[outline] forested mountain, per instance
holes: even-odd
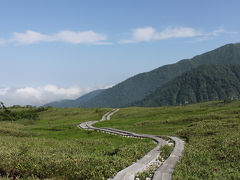
[[[240,43],[236,44],[229,44],[221,47],[214,50],[195,57],[191,59],[185,59],[178,62],[174,64],[162,66],[149,72],[142,73],[134,76],[112,87],[101,92],[94,97],[87,101],[83,102],[78,101],[80,107],[123,107],[132,103],[143,99],[152,93],[157,89],[167,82],[189,70],[203,64],[217,64],[221,65],[228,64],[240,64]]]
[[[143,100],[132,104],[138,106],[152,106],[175,105],[182,105],[186,104],[212,100],[236,99],[240,99],[240,65],[202,65],[189,71],[180,76],[177,77],[165,84]]]
[[[83,107],[121,107],[126,105],[132,102],[140,100],[152,93],[158,88],[162,86],[163,84],[187,71],[202,64],[227,64],[240,63],[240,43],[236,44],[229,44],[214,50],[195,57],[191,59],[182,60],[177,63],[160,67],[152,71],[146,73],[142,73],[130,78],[115,86],[104,91],[84,104]]]
[[[104,91],[104,89],[98,89],[100,90],[95,90],[80,97],[75,100],[64,100],[52,102],[44,105],[45,107],[50,106],[58,108],[73,107],[80,107],[86,102],[90,100],[100,93]]]

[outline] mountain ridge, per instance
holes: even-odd
[[[106,89],[92,98],[88,101],[81,103],[80,107],[90,108],[91,107],[123,107],[128,105],[134,102],[142,100],[164,84],[176,77],[194,68],[203,64],[217,64],[221,65],[232,64],[240,64],[240,42],[235,44],[228,44],[194,57],[190,59],[184,59],[177,62],[177,63],[165,65],[152,70],[148,72],[141,73],[131,77],[110,88]]]

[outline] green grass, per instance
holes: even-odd
[[[161,135],[172,135],[182,138],[186,142],[183,156],[177,165],[173,175],[173,179],[240,179],[240,101],[235,101],[228,103],[217,101],[208,102],[184,106],[151,108],[142,108],[134,107],[121,109],[117,114],[113,116],[112,120],[95,124],[99,127],[111,127],[119,129],[122,129],[134,132]]]
[[[160,148],[160,155],[161,159],[166,160],[170,155],[174,148],[174,145],[167,145],[169,144],[165,145],[161,147]]]
[[[0,121],[0,172],[3,177],[13,177],[20,176],[21,178],[34,176],[38,178],[73,179],[104,179],[111,177],[123,168],[129,165],[138,158],[142,156],[155,146],[151,141],[146,139],[142,140],[117,136],[91,131],[80,130],[76,125],[82,122],[92,120],[99,120],[103,114],[110,109],[87,109],[73,108],[57,109],[51,108],[46,111],[40,112],[36,120],[32,120],[22,119],[14,122],[4,121]],[[175,168],[172,179],[240,179],[240,101],[226,102],[214,101],[209,102],[185,106],[150,108],[139,108],[135,107],[122,109],[114,115],[110,121],[100,122],[95,125],[99,127],[111,127],[139,133],[144,133],[160,135],[171,135],[179,137],[186,141],[183,156]],[[165,154],[169,154],[168,148]]]
[[[108,127],[106,126],[122,129],[136,132],[141,133],[145,133],[159,135],[166,135],[173,134],[177,130],[188,125],[193,121],[197,120],[198,116],[202,116],[205,112],[209,112],[208,108],[203,107],[201,108],[191,105],[193,106],[183,106],[171,107],[149,108],[143,108],[139,107],[125,108],[121,109],[117,114],[113,116],[112,120],[99,123],[96,124],[96,127]],[[192,116],[196,116],[193,118]]]
[[[103,114],[111,109],[85,109],[75,108],[57,109],[51,108],[46,111],[39,112],[38,117],[34,120],[21,119],[16,121],[0,121],[0,174],[4,177],[20,177],[27,180],[31,177],[43,179],[49,178],[62,179],[106,179],[112,176],[125,167],[131,164],[146,153],[155,146],[153,142],[147,139],[141,140],[132,138],[128,138],[92,131],[88,131],[80,129],[76,126],[81,122],[93,120],[99,120]],[[16,108],[18,109],[10,109],[11,111],[20,112],[27,109]]]

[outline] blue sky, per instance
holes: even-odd
[[[151,70],[160,66],[173,63],[184,58],[190,58],[228,43],[240,42],[240,25],[239,21],[240,13],[240,1],[236,0],[207,0],[198,1],[186,0],[170,0],[166,1],[154,0],[123,0],[119,1],[107,0],[33,0],[0,0],[0,7],[0,77],[0,99],[4,100],[6,104],[27,104],[40,105],[50,101],[65,98],[75,98],[94,89],[107,87],[118,83],[135,74]]]

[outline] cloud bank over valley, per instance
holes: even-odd
[[[12,89],[14,88],[0,88],[0,101],[3,101],[7,106],[16,105],[29,105],[40,106],[47,103],[64,99],[75,99],[79,97],[84,94],[97,89],[103,89],[111,86],[107,86],[105,87],[101,86],[82,88],[78,86],[73,86],[65,88],[56,86],[56,85],[49,84],[41,87],[27,87]]]

